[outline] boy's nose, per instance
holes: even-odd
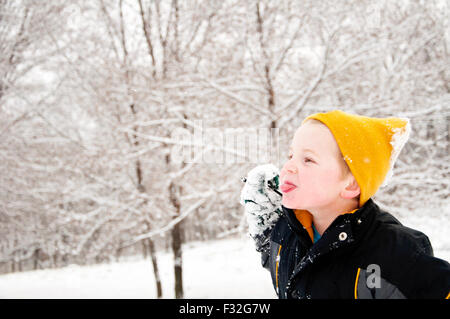
[[[287,164],[285,167],[285,170],[290,173],[292,174],[296,174],[298,171],[296,167],[292,165]]]

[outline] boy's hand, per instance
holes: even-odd
[[[249,227],[249,235],[255,240],[257,250],[262,251],[264,246],[268,243],[268,234],[270,230],[275,224],[281,214],[281,194],[278,190],[279,184],[279,171],[272,163],[255,167],[249,172],[246,179],[246,183],[241,192],[240,203],[244,206],[246,217]]]

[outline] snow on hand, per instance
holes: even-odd
[[[261,235],[266,229],[271,227],[275,224],[279,217],[281,212],[281,196],[269,188],[268,184],[270,180],[278,189],[279,181],[279,171],[277,167],[272,164],[267,164],[263,165],[260,165],[252,169],[248,174],[246,183],[242,190],[240,200],[240,204],[245,207],[246,216],[249,227],[249,235],[254,238],[257,235]]]

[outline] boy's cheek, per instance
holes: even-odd
[[[339,172],[340,172],[338,168],[334,167],[336,168],[325,170],[322,175],[321,173],[321,179],[323,183],[327,183],[326,182],[330,183],[330,182],[334,183],[339,181],[339,176],[340,176]]]

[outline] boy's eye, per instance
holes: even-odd
[[[314,163],[314,162],[311,158],[305,157],[304,160],[305,163],[310,163],[308,162]],[[290,154],[287,156],[288,160],[292,159],[293,155],[291,154]]]

